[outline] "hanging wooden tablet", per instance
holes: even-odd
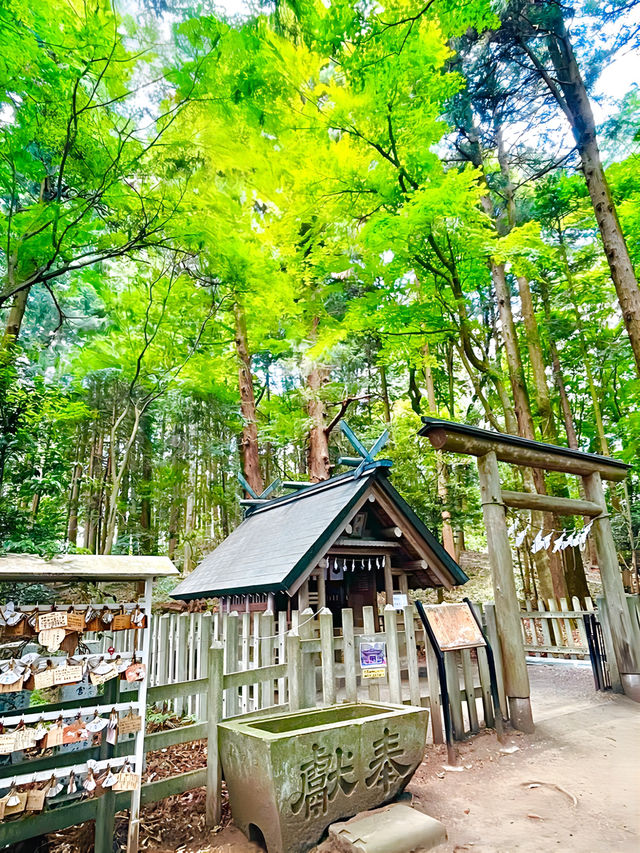
[[[140,785],[141,779],[140,775],[132,772],[121,772],[116,775],[116,780],[113,786],[113,791],[132,791],[137,789]]]
[[[39,672],[34,675],[34,689],[40,690],[50,688],[54,685],[54,669],[52,666],[48,666],[47,668]]]
[[[143,629],[146,625],[146,617],[144,613],[137,605],[131,614],[130,618],[131,624],[131,628],[136,629]]]
[[[118,736],[122,736],[126,734],[136,733],[142,730],[142,718],[138,715],[130,711],[130,712],[119,720],[118,725]]]
[[[15,732],[6,732],[1,734],[0,735],[0,755],[6,755],[12,753],[15,749]]]
[[[94,632],[102,630],[102,622],[99,613],[89,606],[84,615],[85,626],[84,630],[87,632]]]
[[[11,815],[18,814],[25,810],[27,799],[27,792],[19,793],[13,788],[0,802],[4,803],[3,819]]]
[[[114,614],[108,607],[104,607],[100,615],[101,630],[107,630],[112,629],[113,626]]]
[[[32,788],[27,793],[26,810],[36,812],[42,811],[44,807],[46,790],[43,788]]]
[[[112,625],[112,629],[116,631],[127,630],[132,628],[131,618],[129,613],[122,611],[114,616]]]
[[[2,631],[3,635],[9,637],[24,636],[28,629],[26,620],[23,614],[15,614],[20,616],[20,618],[12,624],[7,624],[3,626]]]
[[[64,628],[57,628],[41,630],[38,635],[38,643],[52,653],[59,650],[61,644],[65,637],[65,633]]]
[[[31,691],[35,689],[35,672],[33,666],[29,666],[25,672],[23,680],[23,690],[27,690]]]
[[[66,611],[53,611],[46,613],[38,614],[37,626],[39,632],[59,628],[63,628],[67,627],[68,615]]]
[[[22,727],[15,730],[14,733],[15,740],[14,745],[14,750],[17,751],[32,749],[38,744],[34,735],[34,730],[23,725]]]
[[[114,746],[117,742],[118,734],[118,714],[114,709],[110,715],[108,725],[106,729],[106,742]]]
[[[82,680],[83,676],[83,665],[70,665],[68,664],[54,668],[53,673],[53,681],[54,685],[72,684]]]
[[[0,676],[0,694],[10,693],[14,692],[21,691],[23,686],[23,680],[22,676],[18,676],[16,680],[10,683],[3,683]]]
[[[125,669],[124,675],[127,682],[131,683],[144,680],[146,669],[145,665],[142,663],[132,663]]]
[[[60,645],[60,650],[65,652],[69,655],[73,655],[77,651],[79,643],[79,638],[80,636],[78,632],[71,632],[66,634]]]
[[[65,745],[77,743],[80,741],[89,739],[90,734],[81,720],[77,720],[69,725],[63,727],[62,745]]]
[[[70,610],[67,614],[67,626],[66,624],[67,631],[74,632],[81,632],[85,630],[85,617],[83,613],[77,612]]]
[[[101,664],[89,673],[90,680],[93,685],[100,685],[118,676],[117,668],[111,664]]]
[[[46,749],[54,747],[61,746],[63,742],[63,727],[61,721],[59,721],[50,728],[46,737]]]

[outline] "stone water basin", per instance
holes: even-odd
[[[369,702],[361,704],[342,704],[328,707],[226,722],[219,725],[220,755],[234,821],[248,838],[266,847],[268,853],[303,853],[317,843],[328,826],[335,821],[391,801],[408,783],[423,757],[429,712],[425,708]]]

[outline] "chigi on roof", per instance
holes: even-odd
[[[341,427],[360,456],[342,461],[353,469],[317,484],[303,483],[274,484],[262,495],[243,502],[247,508],[244,520],[171,594],[181,600],[208,597],[225,597],[229,608],[240,610],[304,608],[309,605],[330,608],[339,621],[342,608],[351,607],[358,622],[364,606],[376,604],[377,592],[385,592],[390,603],[394,595],[406,595],[409,589],[440,586],[448,588],[467,582],[467,576],[389,482],[390,461],[374,459],[388,437],[384,434],[369,452],[358,440],[345,423]],[[293,489],[293,493],[270,498],[278,486]]]

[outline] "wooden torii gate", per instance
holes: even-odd
[[[590,516],[593,520],[593,531],[603,585],[604,599],[610,636],[605,632],[608,656],[614,665],[611,672],[612,688],[630,693],[640,677],[640,630],[631,616],[625,594],[602,483],[603,479],[619,482],[624,480],[630,466],[614,459],[434,418],[424,417],[419,434],[427,437],[435,449],[476,456],[479,474],[482,504],[494,590],[497,628],[502,652],[510,719],[515,728],[525,731],[533,731],[529,684],[510,544],[507,531],[505,507],[551,512],[562,515]],[[498,461],[520,466],[581,476],[587,500],[578,500],[501,489]]]

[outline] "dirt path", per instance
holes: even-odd
[[[461,746],[461,764],[469,769],[454,773],[441,770],[445,754],[427,756],[410,786],[415,806],[444,822],[450,840],[438,851],[474,851],[478,853],[510,853],[514,851],[559,851],[575,853],[637,853],[640,849],[639,791],[640,783],[640,707],[624,697],[594,693],[590,670],[532,665],[530,672],[536,732],[533,736],[514,736],[509,739],[519,750],[510,754],[501,753],[496,738],[489,734]],[[528,787],[533,782],[548,783],[539,787]]]
[[[493,734],[484,735],[460,746],[460,763],[464,769],[458,772],[444,771],[445,749],[432,746],[409,787],[416,807],[441,820],[447,828],[449,841],[438,849],[438,853],[498,853],[554,851],[565,853],[637,853],[640,849],[640,707],[624,697],[595,693],[589,668],[529,666],[536,731],[532,736],[513,735],[509,742],[519,749],[505,754]],[[257,853],[232,824],[220,833],[172,848],[156,848],[154,853],[209,853]],[[327,841],[321,847],[322,853],[332,853]],[[546,783],[537,787],[528,787],[533,783]]]

